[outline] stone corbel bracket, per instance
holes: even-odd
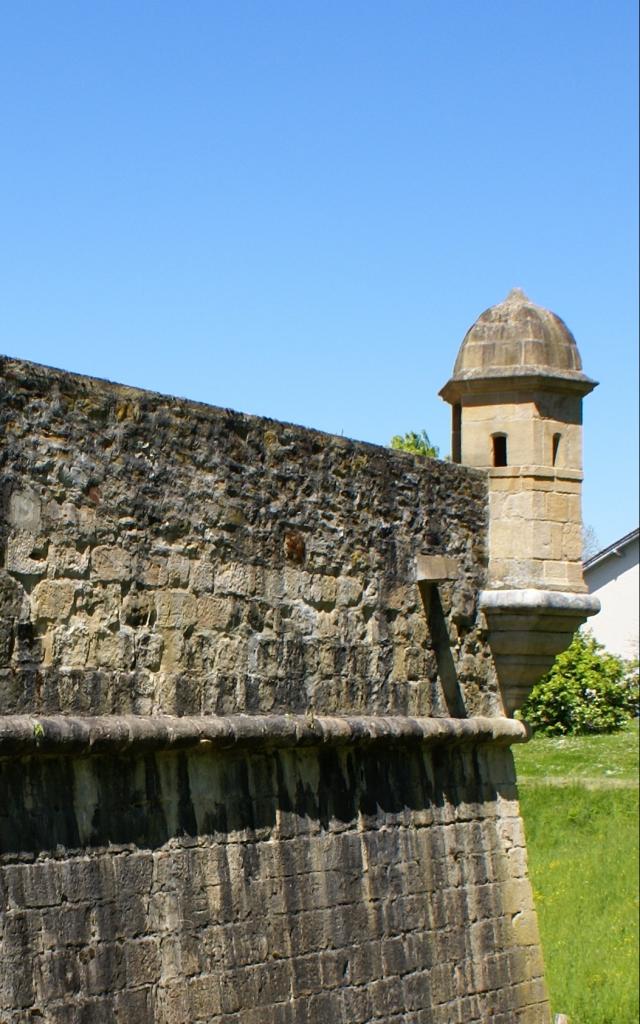
[[[506,714],[510,716],[523,705],[533,687],[551,666],[556,656],[568,647],[575,632],[588,618],[600,610],[600,602],[593,595],[531,589],[516,590],[485,590],[480,593],[479,606],[485,617],[488,630],[488,640],[493,656]]]
[[[437,554],[433,555],[421,554],[416,557],[416,582],[424,584],[435,584],[458,578],[460,572],[457,560],[450,556]]]

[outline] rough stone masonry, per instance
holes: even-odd
[[[549,1019],[510,745],[525,738],[524,727],[505,716],[479,595],[487,580],[488,483],[484,472],[3,358],[0,365],[0,1024],[423,1024],[545,1022]],[[455,568],[417,582],[418,561]]]

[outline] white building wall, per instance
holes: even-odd
[[[587,628],[591,630],[596,638],[611,652],[625,658],[638,658],[638,639],[640,606],[639,591],[640,582],[639,565],[639,545],[637,537],[635,542],[627,545],[618,556],[612,553],[597,564],[585,570],[584,576],[590,593],[598,597],[601,603],[601,612],[589,619]]]

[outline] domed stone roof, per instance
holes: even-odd
[[[505,378],[542,377],[574,382],[568,386],[586,393],[596,385],[582,371],[582,363],[574,337],[561,319],[550,311],[534,304],[520,288],[514,288],[503,302],[488,309],[482,313],[466,334],[456,360],[452,377],[441,393],[447,400],[452,392],[452,385],[500,377]]]

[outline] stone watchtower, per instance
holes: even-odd
[[[576,341],[562,320],[551,312],[532,303],[520,289],[513,289],[504,302],[485,310],[466,334],[455,362],[453,375],[439,394],[452,405],[452,460],[488,471],[490,512],[488,586],[480,597],[488,622],[507,712],[513,712],[558,653],[567,646],[575,629],[599,607],[587,594],[582,574],[582,400],[597,384],[583,373]]]

